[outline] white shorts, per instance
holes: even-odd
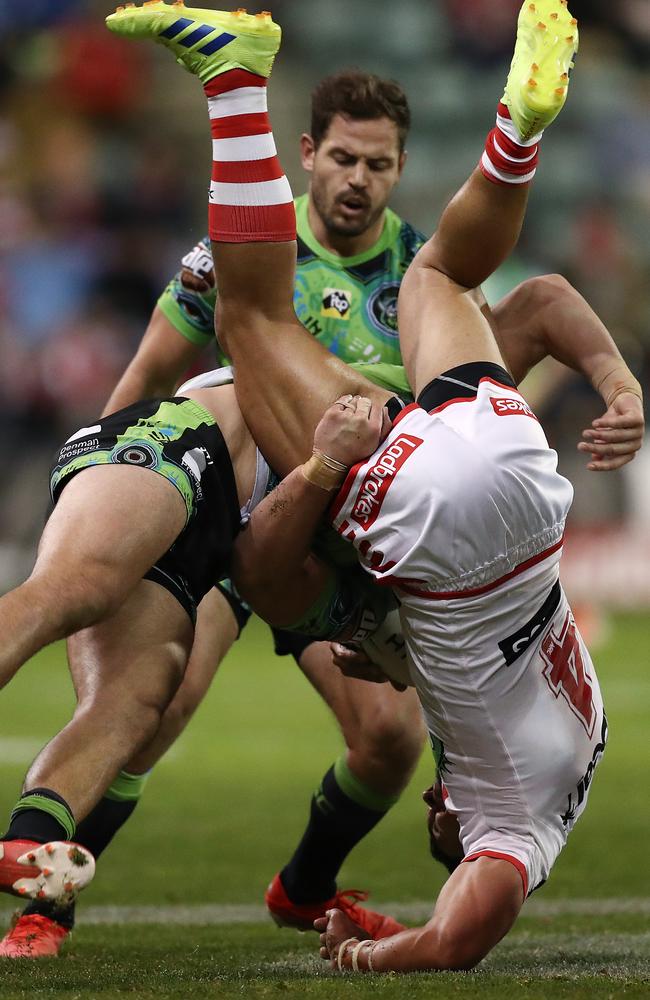
[[[355,545],[362,565],[381,583],[392,586],[401,604],[400,613],[413,679],[424,709],[450,811],[458,816],[466,861],[486,852],[510,860],[521,874],[526,894],[545,879],[585,801],[593,771],[605,747],[606,725],[599,688],[591,660],[577,632],[557,577],[563,532],[572,497],[572,486],[557,472],[557,455],[550,449],[538,421],[504,370],[490,363],[464,365],[439,377],[399,416],[386,440],[372,457],[352,469],[333,507],[332,520],[339,533]]]
[[[442,603],[405,595],[400,611],[412,677],[422,703],[448,811],[457,816],[466,862],[484,854],[509,860],[521,874],[525,895],[544,881],[585,805],[594,771],[605,749],[608,729],[599,686],[590,656],[577,630],[559,582],[554,558],[485,595]]]

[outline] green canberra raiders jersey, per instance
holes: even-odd
[[[332,352],[348,363],[353,362],[401,364],[397,326],[397,297],[403,276],[412,259],[425,241],[424,237],[390,210],[386,210],[383,232],[377,243],[365,253],[349,258],[340,258],[326,250],[316,241],[308,222],[308,195],[303,195],[295,200],[297,223],[297,265],[294,298],[295,313],[301,324]],[[199,345],[207,345],[214,337],[213,315],[217,292],[200,295],[185,289],[177,274],[160,297],[158,305],[171,323],[186,338]]]

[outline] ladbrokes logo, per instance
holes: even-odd
[[[494,411],[497,416],[524,415],[536,420],[538,419],[528,404],[523,399],[490,397],[490,401]]]
[[[397,473],[412,454],[424,441],[420,438],[402,433],[381,454],[366,473],[353,505],[351,517],[364,530],[368,530],[375,521],[379,513],[387,492]]]

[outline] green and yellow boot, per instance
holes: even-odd
[[[242,9],[232,12],[226,12],[187,7],[181,2],[167,4],[158,0],[150,0],[139,7],[132,3],[117,7],[115,12],[106,18],[107,27],[116,34],[132,38],[150,38],[172,50],[178,62],[205,84],[216,76],[233,69],[243,69],[268,79],[281,39],[281,30],[266,10],[252,16]]]
[[[579,36],[577,22],[568,9],[567,0],[525,0],[519,15],[515,48],[502,102],[508,107],[511,118],[524,142],[545,129],[560,112],[566,100],[570,71],[574,64],[573,59],[578,48]]]

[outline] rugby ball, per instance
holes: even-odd
[[[411,678],[398,609],[395,608],[388,613],[378,628],[360,644],[367,656],[392,680],[399,684],[413,686]]]

